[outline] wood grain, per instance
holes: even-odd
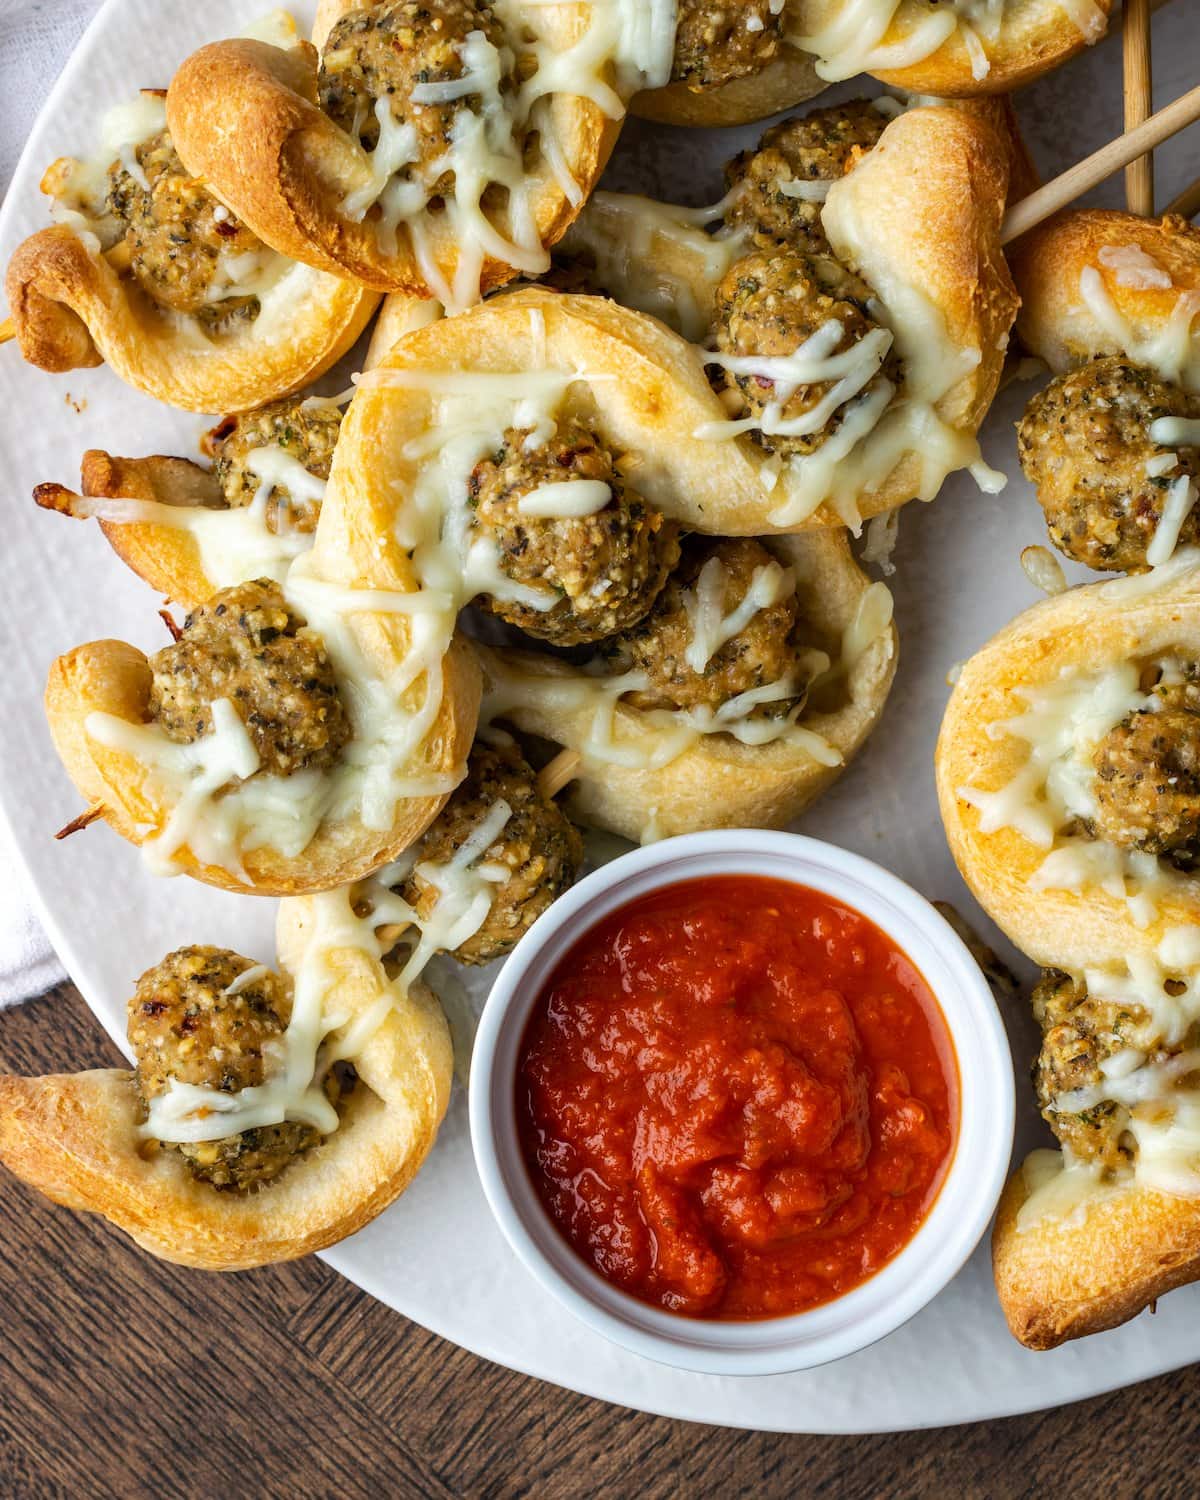
[[[881,1496],[1021,1497],[1056,1492],[1068,1476],[1072,1494],[1191,1496],[1200,1439],[1200,1371],[1194,1367],[1113,1396],[1036,1416],[933,1432],[846,1439],[781,1436],[706,1428],[646,1416],[573,1395],[485,1363],[385,1309],[314,1260],[225,1277],[177,1270],[142,1255],[108,1225],[55,1208],[1,1173],[0,1356],[5,1371],[0,1416],[0,1493],[33,1500],[51,1497],[231,1496],[452,1497],[625,1498],[822,1495],[823,1500],[875,1500]],[[63,986],[38,1001],[0,1016],[0,1069],[33,1072],[115,1063],[117,1056],[71,986]]]

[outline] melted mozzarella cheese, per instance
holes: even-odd
[[[489,256],[534,277],[550,266],[537,221],[538,177],[526,168],[525,143],[536,135],[545,172],[574,206],[585,196],[569,170],[552,107],[556,97],[587,99],[612,120],[622,117],[630,93],[668,80],[673,59],[675,16],[672,0],[593,0],[583,32],[568,46],[555,45],[538,28],[537,8],[498,6],[510,37],[520,37],[521,67],[506,42],[497,48],[482,31],[473,31],[457,46],[463,69],[459,79],[416,83],[410,94],[415,107],[462,104],[454,111],[445,152],[432,162],[421,165],[415,128],[393,120],[391,98],[385,95],[374,106],[381,133],[364,175],[342,202],[343,213],[358,223],[378,204],[377,234],[384,253],[397,253],[399,227],[405,226],[413,254],[431,292],[452,312],[479,301],[483,265]],[[453,277],[447,281],[431,245],[427,210],[435,192],[442,201],[442,215],[458,251]],[[499,187],[507,202],[503,232],[484,206],[485,195]],[[454,184],[448,197],[443,186],[448,176]],[[515,70],[522,81],[509,86]]]
[[[578,480],[546,483],[518,498],[516,509],[520,514],[541,518],[582,518],[596,513],[609,504],[612,498],[612,488],[604,481]]]
[[[901,0],[845,0],[821,30],[789,38],[794,45],[817,56],[816,73],[828,81],[839,81],[867,71],[873,73],[904,69],[925,61],[957,34],[965,46],[975,80],[986,79],[991,67],[984,43],[994,45],[1000,40],[1008,0],[952,0],[931,8],[921,7],[916,13]],[[1094,0],[1061,0],[1063,11],[1088,43],[1097,41],[1108,23],[1105,13]],[[904,27],[892,41],[887,40],[894,24]]]
[[[1115,273],[1114,278],[1118,285],[1140,290],[1153,289],[1169,289],[1172,285],[1171,276],[1157,261],[1140,247],[1135,245],[1114,246],[1106,245],[1099,250],[1097,258],[1100,264]]]
[[[718,556],[712,556],[703,566],[693,588],[683,591],[681,602],[690,625],[691,637],[683,655],[688,667],[697,674],[703,673],[712,659],[725,644],[742,633],[759,612],[795,594],[795,573],[773,561],[754,570],[750,584],[740,602],[727,612],[724,603],[729,573]]]
[[[1200,292],[1189,290],[1181,291],[1168,318],[1143,334],[1115,305],[1098,270],[1091,265],[1081,271],[1079,287],[1083,303],[1104,332],[1129,359],[1155,370],[1166,383],[1180,385],[1189,390],[1200,390],[1200,330],[1197,326],[1197,316],[1200,312]]]
[[[596,192],[560,244],[567,255],[586,256],[595,267],[595,283],[623,305],[655,316],[695,344],[707,337],[711,321],[713,291],[734,263],[748,249],[748,233],[744,229],[706,228],[719,225],[737,190],[715,204],[699,209],[687,209],[634,195]]]
[[[186,531],[196,543],[203,572],[215,591],[264,576],[282,583],[292,562],[312,545],[313,535],[291,530],[272,531],[267,523],[267,508],[273,484],[262,475],[263,483],[250,506],[237,508],[214,508],[198,505],[176,505],[142,499],[84,497],[72,506],[73,515],[94,517],[110,524],[146,524]],[[251,455],[252,460],[260,459],[265,469],[273,463],[260,448]],[[312,488],[322,484],[304,471],[311,482],[307,497],[320,498]],[[272,470],[278,476],[294,477],[280,464]]]
[[[1181,475],[1169,486],[1162,513],[1146,552],[1147,562],[1153,567],[1158,567],[1170,561],[1176,550],[1182,528],[1195,506],[1198,494],[1196,481],[1189,476]]]
[[[1077,890],[1098,889],[1127,904],[1131,919],[1138,927],[1148,927],[1176,877],[1152,855],[1118,847],[1102,840],[1061,833],[1074,820],[1092,821],[1096,814],[1094,752],[1101,739],[1130,713],[1157,708],[1158,698],[1139,689],[1140,667],[1128,661],[1101,671],[1065,670],[1057,680],[1037,688],[1017,690],[1028,707],[1020,716],[988,726],[990,738],[1013,737],[1029,745],[1026,760],[1005,785],[989,792],[973,786],[958,787],[958,795],[979,812],[979,830],[986,835],[1010,827],[1047,853],[1028,881],[1031,889]],[[1171,681],[1172,664],[1163,662],[1164,680]],[[1178,558],[1166,567],[1177,568]]]

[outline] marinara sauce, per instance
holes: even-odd
[[[521,1044],[516,1104],[523,1153],[538,1193],[562,1234],[603,1276],[640,1299],[683,1314],[714,1319],[753,1319],[794,1313],[828,1302],[868,1279],[908,1243],[932,1206],[952,1154],[958,1119],[957,1066],[945,1021],[925,981],[907,955],[862,914],[807,887],[768,878],[721,875],[672,885],[626,905],[578,938],[540,994]]]

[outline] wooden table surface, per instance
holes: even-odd
[[[227,1277],[184,1271],[151,1260],[103,1221],[54,1207],[0,1171],[3,1399],[0,1403],[0,1495],[32,1500],[53,1496],[372,1496],[695,1497],[821,1495],[826,1500],[889,1496],[1020,1496],[1068,1490],[1072,1496],[1194,1496],[1200,1439],[1200,1366],[1050,1413],[925,1433],[856,1438],[784,1436],[708,1428],[643,1415],[559,1390],[479,1360],[374,1302],[314,1259]],[[65,985],[37,1001],[0,1015],[0,1070],[34,1073],[118,1063],[119,1057],[72,987]]]

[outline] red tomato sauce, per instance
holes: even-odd
[[[932,1206],[952,1155],[958,1120],[958,1070],[947,1026],[925,981],[906,954],[862,914],[807,887],[761,877],[721,876],[667,886],[621,908],[577,939],[540,994],[522,1041],[516,1096],[518,1126],[527,1167],[551,1218],[576,1251],[605,1277],[636,1297],[684,1315],[731,1320],[787,1315],[828,1302],[867,1280],[909,1243]]]

